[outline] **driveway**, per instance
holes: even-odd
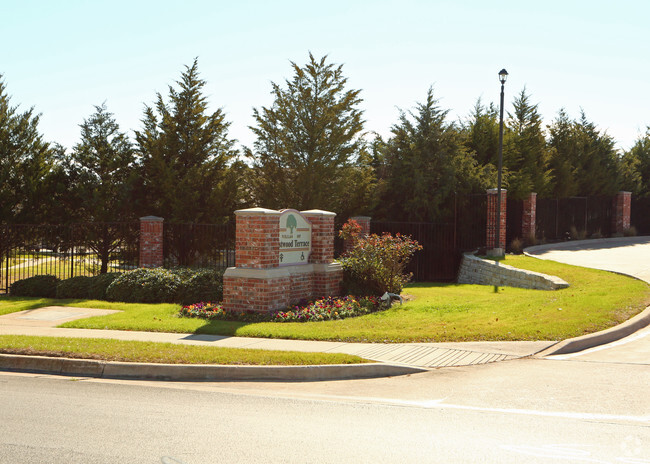
[[[535,257],[575,265],[626,274],[644,281],[650,284],[650,236],[577,241],[531,247],[525,250],[526,254]],[[608,362],[645,365],[650,365],[650,325],[622,339],[614,342],[575,353],[552,356],[548,358],[560,360],[572,360],[588,362]]]

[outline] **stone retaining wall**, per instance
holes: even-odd
[[[557,277],[531,271],[515,268],[495,261],[482,259],[470,254],[464,254],[458,277],[458,283],[516,287],[521,288],[543,290],[555,290],[569,287],[568,283]]]

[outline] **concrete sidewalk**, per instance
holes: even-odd
[[[86,329],[55,328],[55,326],[71,320],[108,314],[115,311],[80,308],[52,306],[0,316],[0,334],[51,336],[78,338],[103,338],[120,340],[160,342],[204,346],[310,352],[341,353],[355,355],[378,362],[392,365],[426,369],[442,367],[477,365],[529,356],[551,346],[554,342],[484,342],[462,343],[352,343],[220,336],[210,335]]]

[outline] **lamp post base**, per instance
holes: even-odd
[[[503,248],[493,248],[487,250],[487,256],[490,257],[497,257],[497,258],[506,256]]]

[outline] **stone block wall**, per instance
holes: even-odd
[[[495,261],[482,259],[466,253],[463,257],[458,277],[458,283],[498,286],[506,286],[530,289],[545,290],[556,290],[568,287],[568,283],[557,277],[531,271],[519,269]]]

